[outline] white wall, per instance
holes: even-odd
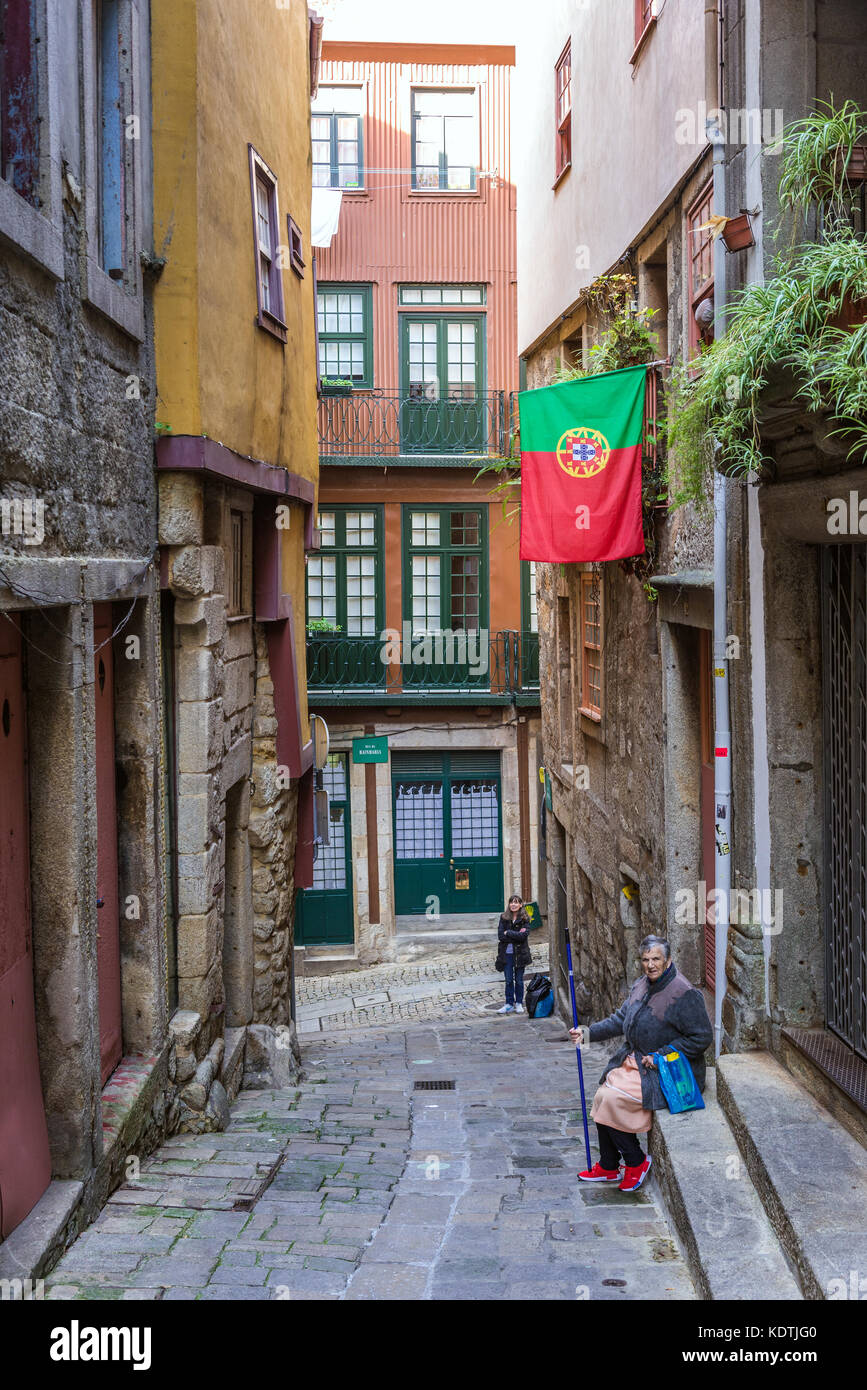
[[[694,128],[700,124],[698,104],[704,93],[704,8],[699,0],[667,0],[634,69],[629,62],[634,45],[634,0],[544,0],[544,4],[523,6],[517,44],[517,85],[512,121],[513,164],[518,190],[518,350],[523,353],[573,304],[584,287],[615,264],[652,218],[704,147],[703,129],[695,143],[682,143],[687,124],[677,112],[690,109]],[[572,34],[572,167],[554,191],[554,65]]]
[[[437,0],[428,6],[419,0],[317,0],[311,0],[311,7],[326,18],[323,36],[326,40],[503,45],[515,43],[518,14],[526,8],[522,0]]]

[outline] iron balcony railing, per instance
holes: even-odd
[[[505,458],[513,457],[515,395],[503,390],[469,395],[435,393],[430,388],[418,395],[375,390],[353,392],[349,395],[322,395],[319,402],[319,455],[329,459],[383,459],[421,456]]]
[[[359,637],[316,633],[308,634],[307,649],[308,686],[311,694],[322,696],[422,696],[436,693],[511,699],[519,695],[534,695],[539,689],[539,634],[505,631],[488,634],[448,632],[415,635],[402,651],[382,637]]]

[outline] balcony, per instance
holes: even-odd
[[[539,705],[539,634],[507,631],[494,634],[441,633],[415,636],[397,661],[383,637],[359,637],[325,634],[308,634],[307,649],[308,686],[311,704],[342,703],[388,705],[424,702],[440,704],[500,704]]]
[[[318,406],[320,464],[357,465],[384,463],[411,465],[423,460],[426,465],[452,466],[513,457],[515,426],[514,392],[498,391],[481,394],[432,396],[428,387],[419,394],[359,390],[346,395],[322,395]]]

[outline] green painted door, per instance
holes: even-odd
[[[299,893],[295,939],[298,945],[325,944],[351,944],[354,938],[350,811],[348,776],[348,753],[340,752],[329,755],[323,774],[323,784],[329,795],[329,844],[320,845],[313,869],[314,886]]]
[[[479,316],[464,317],[427,315],[419,318],[401,314],[401,454],[442,454],[480,453],[484,450],[487,433],[487,408],[484,394],[483,319]]]
[[[503,892],[499,753],[396,753],[392,755],[395,900],[397,914],[494,912],[503,909]]]

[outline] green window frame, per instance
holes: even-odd
[[[472,503],[450,506],[430,506],[421,502],[402,505],[404,619],[410,623],[413,636],[436,631],[486,631],[488,626],[488,505]]]
[[[320,87],[311,111],[311,128],[313,171],[313,187],[341,189],[348,191],[363,191],[365,187],[363,93],[362,87],[325,87]]]
[[[373,305],[371,284],[330,282],[319,284],[317,288],[317,317],[319,340],[319,362],[320,378],[350,379],[355,388],[373,388]]]
[[[476,88],[413,88],[411,94],[412,189],[419,191],[475,192],[477,188],[478,136],[478,98]]]
[[[383,511],[381,506],[329,505],[320,510],[318,520],[321,539],[321,549],[307,558],[307,623],[329,622],[339,629],[341,636],[379,639],[384,625]]]
[[[466,284],[434,284],[420,283],[399,286],[399,306],[417,308],[436,306],[460,308],[462,306],[477,307],[486,305],[486,283]]]
[[[536,561],[521,561],[521,624],[522,632],[538,634],[538,616],[536,582]]]

